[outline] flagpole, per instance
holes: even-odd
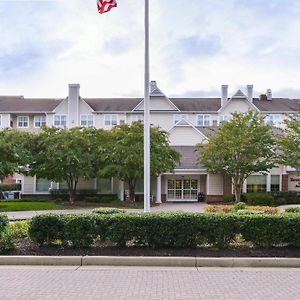
[[[150,100],[149,91],[150,74],[149,67],[149,0],[145,0],[145,68],[144,73],[145,71],[144,78],[144,212],[150,212],[150,131],[149,112],[150,114],[149,105]]]

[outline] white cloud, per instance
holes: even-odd
[[[232,89],[251,83],[255,84],[255,90],[260,93],[271,87],[275,96],[281,92],[286,95],[287,91],[300,98],[298,91],[300,59],[299,54],[300,40],[296,38],[299,34],[300,22],[300,6],[298,0],[291,0],[287,3],[277,0],[259,0],[252,1],[236,0],[218,1],[191,0],[184,4],[180,0],[151,1],[150,32],[151,52],[151,78],[157,80],[160,87],[168,95],[193,95],[204,96],[218,92],[220,84],[229,84]],[[64,97],[67,93],[67,83],[79,82],[82,88],[81,95],[87,97],[124,96],[143,96],[143,50],[144,45],[143,34],[144,1],[118,0],[118,7],[103,15],[97,13],[95,0],[51,1],[27,1],[0,1],[0,41],[5,41],[0,49],[0,94],[20,94],[37,97]]]

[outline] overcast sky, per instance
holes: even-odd
[[[271,88],[275,97],[300,97],[300,0],[187,0],[150,0],[150,49],[151,79],[156,81],[163,92],[169,96],[187,96],[191,97],[220,96],[220,84],[229,84],[229,94],[233,94],[239,87],[244,91],[247,84],[254,84],[255,96]],[[96,10],[96,0],[18,0],[0,0],[0,95],[23,95],[27,97],[66,97],[68,90],[67,83],[81,83],[81,96],[86,97],[143,96],[144,48],[144,0],[117,0],[118,7],[101,16]]]

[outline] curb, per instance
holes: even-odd
[[[199,268],[203,267],[242,268],[250,267],[251,268],[300,268],[300,258],[265,258],[249,257],[241,258],[231,257],[225,258],[205,257],[139,257],[105,256],[0,256],[0,265],[29,265],[33,266],[37,265],[54,266],[131,266],[180,267],[195,267]]]

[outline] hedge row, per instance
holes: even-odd
[[[21,184],[0,184],[0,191],[20,191],[21,189]]]
[[[238,237],[242,237],[248,242],[261,246],[268,246],[282,244],[300,246],[300,216],[296,214],[266,215],[203,214],[197,213],[139,213],[97,214],[96,213],[76,215],[51,215],[36,216],[31,220],[29,228],[29,235],[33,242],[39,245],[54,242],[58,240],[76,247],[90,247],[96,239],[109,240],[120,246],[124,246],[128,243],[158,248],[167,247],[194,247],[202,245],[209,245],[221,248],[227,246]]]
[[[246,203],[248,205],[253,205],[272,206],[276,206],[288,204],[300,204],[300,193],[295,191],[279,191],[281,192],[263,193],[243,193],[241,196],[241,201]],[[228,203],[236,201],[234,195],[225,195],[223,199],[224,203]]]

